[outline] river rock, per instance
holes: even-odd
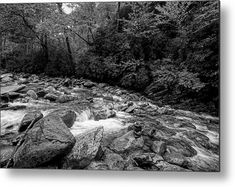
[[[57,98],[57,101],[60,103],[64,103],[74,100],[74,97],[72,96],[67,95],[63,94],[61,95]]]
[[[1,78],[1,82],[8,82],[13,81],[13,74],[11,73],[5,73],[7,74],[2,74],[0,78]]]
[[[125,166],[125,162],[123,158],[118,154],[114,153],[109,154],[105,155],[105,163],[109,166],[107,167],[111,170],[123,170]]]
[[[49,114],[53,114],[58,116],[61,117],[61,118],[68,128],[72,127],[76,119],[76,114],[73,110],[65,109],[61,109],[54,111],[51,113]]]
[[[154,141],[151,146],[152,151],[160,155],[163,155],[166,151],[166,143],[162,141]]]
[[[76,142],[72,150],[65,158],[64,164],[63,168],[78,169],[82,169],[88,166],[96,156],[101,144],[102,139],[104,130],[103,127],[98,127],[83,133],[75,136]]]
[[[28,90],[26,94],[30,97],[35,100],[39,98],[38,97],[34,90]]]
[[[9,159],[11,159],[13,153],[15,148],[14,146],[6,145],[0,145],[0,168],[1,168],[5,167]]]
[[[96,85],[94,84],[96,83],[94,83],[90,81],[86,81],[88,82],[84,82],[83,85],[85,87],[90,88]]]
[[[134,134],[134,130],[130,131],[124,135],[115,139],[110,146],[109,146],[111,150],[118,153],[131,152],[138,150],[143,148],[144,144],[144,140],[143,137],[136,138]]]
[[[23,118],[19,126],[18,132],[22,132],[26,130],[33,120],[35,120],[35,122],[33,123],[35,123],[42,118],[43,118],[43,114],[39,111],[33,111],[31,112],[26,114]]]
[[[40,91],[36,91],[38,92],[36,93],[38,97],[44,97],[47,93],[47,92],[43,90],[38,90]]]
[[[39,166],[45,163],[50,161],[56,157],[64,155],[71,150],[75,143],[75,139],[67,127],[59,116],[50,115],[43,118],[36,123],[34,125],[28,132],[23,143],[18,149],[15,154],[13,158],[15,168],[31,168]]]
[[[173,139],[169,139],[166,143],[167,150],[169,150],[171,152],[177,153],[181,154],[186,157],[191,157],[196,155],[197,153],[197,152],[190,144],[185,141],[177,139],[171,138]]]
[[[168,152],[163,155],[164,160],[171,164],[173,164],[178,165],[184,168],[186,168],[190,167],[189,164],[189,163],[185,157],[181,154],[177,153],[168,153]]]
[[[54,94],[50,93],[46,94],[44,97],[44,99],[48,99],[50,101],[54,101],[58,100],[58,96]]]
[[[161,171],[172,171],[170,172],[175,171],[181,171],[179,172],[191,171],[185,168],[183,168],[177,165],[171,164],[165,161],[160,161],[154,165]]]
[[[16,92],[21,90],[25,88],[27,86],[23,85],[12,85],[10,86],[2,86],[0,90],[1,94],[1,95],[11,92]]]
[[[89,166],[86,168],[89,170],[108,170],[109,168],[107,164],[103,162],[100,162],[95,161],[91,162]]]
[[[93,111],[94,116],[95,120],[99,120],[104,119],[111,118],[116,116],[116,112],[112,110],[108,109],[103,109],[105,110],[97,110]]]

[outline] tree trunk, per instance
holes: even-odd
[[[117,7],[116,19],[117,23],[117,31],[120,32],[121,31],[120,22],[119,17],[120,19],[120,14],[119,16],[120,10],[120,6],[121,2],[118,2]]]
[[[71,74],[72,74],[76,73],[74,72],[75,66],[73,60],[72,52],[70,43],[68,34],[67,33],[66,29],[64,29],[64,32],[66,44],[69,57],[69,59],[71,66]],[[62,3],[57,3],[58,9],[61,15],[63,15],[62,7]]]

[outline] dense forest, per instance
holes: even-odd
[[[154,2],[122,2],[100,3],[96,2],[84,3],[56,3],[34,4],[0,4],[0,56],[1,68],[14,72],[19,72],[43,74],[53,77],[65,77],[86,78],[98,82],[103,82],[139,92],[153,100],[159,105],[168,105],[178,108],[219,115],[219,32],[220,22],[219,1],[179,1],[171,2],[158,1]]]

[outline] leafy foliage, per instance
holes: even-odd
[[[171,1],[157,2],[123,2],[97,3],[93,2],[87,3],[72,3],[22,4],[0,4],[0,40],[2,44],[1,49],[1,66],[14,71],[22,71],[39,73],[44,72],[52,76],[73,76],[89,78],[99,82],[105,82],[140,91],[163,104],[171,104],[200,103],[200,110],[204,111],[201,107],[203,103],[206,109],[217,114],[219,82],[219,1]],[[71,13],[63,12],[64,7],[70,7]]]

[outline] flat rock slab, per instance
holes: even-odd
[[[28,132],[23,143],[18,149],[15,154],[13,158],[15,168],[31,168],[39,166],[45,163],[50,161],[54,158],[58,156],[64,155],[71,150],[75,143],[75,139],[67,127],[59,116],[49,115],[35,123],[33,127]]]
[[[10,92],[16,92],[20,90],[25,88],[25,85],[13,85],[9,86],[2,86],[0,90],[1,95],[6,94]]]

